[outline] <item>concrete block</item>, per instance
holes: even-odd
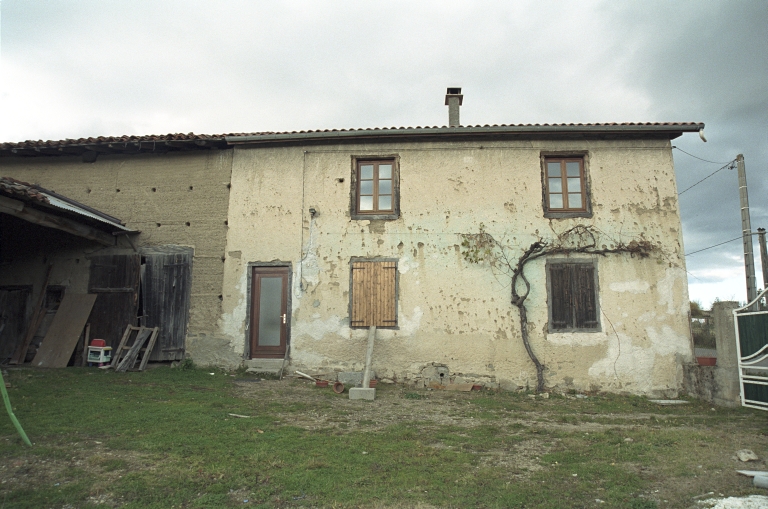
[[[245,366],[249,368],[269,370],[279,370],[283,365],[283,359],[250,359],[243,361]]]
[[[372,388],[351,388],[349,391],[349,399],[352,400],[364,399],[367,400],[375,400],[375,395],[376,389]]]

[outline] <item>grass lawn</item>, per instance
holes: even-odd
[[[768,455],[768,413],[743,409],[716,409],[696,401],[684,406],[662,407],[638,397],[552,395],[546,399],[525,394],[488,391],[465,393],[420,390],[396,385],[379,385],[376,401],[353,401],[299,379],[251,381],[241,374],[160,368],[140,373],[117,373],[89,368],[46,370],[28,368],[8,369],[9,394],[17,416],[34,446],[25,447],[5,413],[0,418],[0,508],[156,507],[161,508],[266,507],[501,507],[554,508],[591,507],[643,509],[694,507],[703,494],[737,496],[762,493],[735,469],[767,470],[763,458]],[[735,450],[752,449],[762,460],[745,464],[733,458]]]

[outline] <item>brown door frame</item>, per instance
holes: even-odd
[[[286,265],[260,264],[254,263],[249,265],[250,270],[249,289],[250,305],[249,309],[248,346],[247,358],[280,358],[284,357],[289,340],[290,322],[290,291],[291,267]],[[258,347],[259,319],[261,280],[261,276],[282,277],[282,291],[281,314],[286,317],[281,327],[280,340],[280,346]]]

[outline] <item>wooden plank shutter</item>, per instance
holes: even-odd
[[[571,327],[570,294],[570,272],[567,265],[552,265],[549,270],[551,294],[552,324],[552,329],[562,329]]]
[[[366,296],[366,288],[368,285],[368,281],[371,277],[368,268],[369,264],[361,262],[354,262],[352,265],[352,284],[351,307],[351,314],[350,325],[354,327],[362,327],[367,325],[367,319],[368,315],[366,305],[367,300]]]
[[[572,294],[576,328],[593,328],[597,326],[597,315],[596,296],[594,280],[594,268],[592,265],[580,264],[575,264],[571,266],[573,275],[574,288]]]
[[[381,283],[380,294],[380,304],[379,313],[377,317],[377,327],[392,327],[397,325],[396,292],[397,263],[393,261],[380,263],[380,279]]]
[[[395,261],[352,262],[352,293],[350,326],[355,327],[368,327],[374,325],[378,327],[392,327],[397,325],[396,296],[396,283],[397,265]]]

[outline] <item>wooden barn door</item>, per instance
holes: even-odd
[[[91,325],[90,338],[106,340],[107,345],[117,349],[123,333],[127,325],[137,325],[137,318],[140,266],[140,256],[136,255],[105,255],[91,257],[89,287],[88,292],[97,295],[89,320]]]
[[[170,246],[155,250],[144,252],[141,279],[142,312],[141,325],[148,327],[159,327],[159,333],[150,360],[155,361],[179,360],[184,358],[185,344],[190,303],[191,269],[193,250],[189,248]]]
[[[7,287],[0,289],[0,331],[0,362],[5,363],[14,353],[23,339],[29,322],[28,311],[28,304],[31,294],[32,287]]]

